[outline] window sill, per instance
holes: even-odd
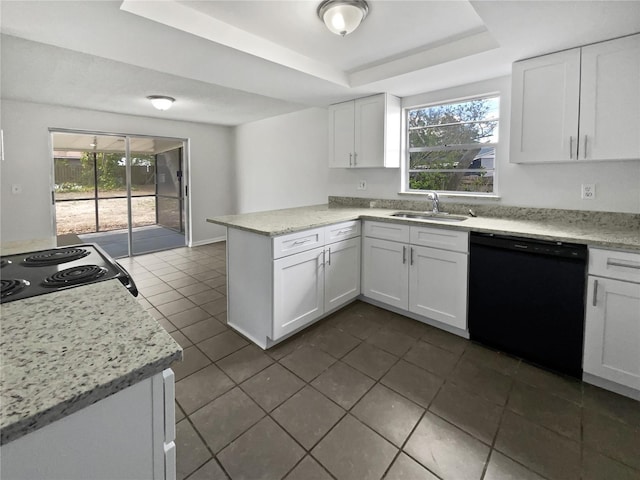
[[[440,199],[444,199],[446,198],[450,199],[469,200],[476,200],[499,201],[501,198],[498,194],[485,194],[463,193],[464,192],[456,193],[444,193],[437,192]],[[400,192],[397,194],[401,196],[414,197],[424,197],[429,193],[426,191],[424,192]]]

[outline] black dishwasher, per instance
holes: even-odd
[[[503,351],[516,355],[546,368],[576,377],[581,378],[582,372],[583,338],[587,248],[583,245],[570,244],[480,233],[471,233],[470,240],[469,293],[468,325],[471,339]]]

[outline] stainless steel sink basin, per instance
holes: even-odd
[[[441,222],[458,222],[463,221],[468,218],[464,216],[452,215],[445,213],[434,213],[426,212],[422,213],[408,212],[398,212],[390,215],[393,217],[422,220]]]

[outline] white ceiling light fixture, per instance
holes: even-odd
[[[369,8],[365,0],[326,0],[319,5],[317,12],[319,17],[330,31],[338,35],[344,36],[353,32],[367,16]]]
[[[171,97],[158,95],[152,95],[147,97],[155,108],[162,111],[167,110],[171,107],[175,99]]]

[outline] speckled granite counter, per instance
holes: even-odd
[[[143,309],[118,280],[110,280],[8,303],[0,305],[1,324],[0,363],[0,442],[4,444],[55,421],[168,368],[173,362],[182,358],[182,349],[164,329]]]
[[[510,235],[514,235],[547,240],[586,244],[590,246],[631,250],[640,250],[640,228],[637,220],[638,216],[612,214],[616,221],[592,221],[581,212],[558,211],[546,216],[530,214],[526,215],[518,214],[528,209],[512,209],[513,218],[501,218],[480,216],[453,223],[398,218],[390,216],[402,208],[375,208],[331,207],[326,204],[313,206],[246,214],[215,217],[206,221],[269,236],[275,236],[344,221],[360,219],[409,224],[419,224],[442,228]],[[606,213],[598,217],[606,217]]]

